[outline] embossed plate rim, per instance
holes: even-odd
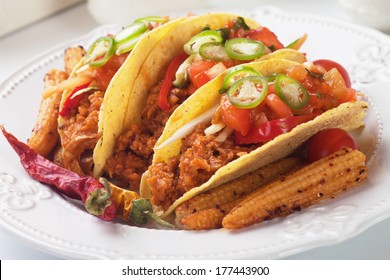
[[[4,188],[0,189],[0,224],[5,228],[38,249],[66,258],[101,259],[173,259],[260,258],[269,259],[285,257],[306,250],[320,246],[338,243],[359,233],[390,215],[390,193],[383,193],[383,182],[390,177],[389,173],[383,166],[386,162],[387,153],[384,145],[390,134],[379,124],[373,130],[381,134],[382,144],[378,147],[379,151],[369,162],[374,174],[367,184],[385,195],[382,199],[374,196],[368,187],[353,191],[344,196],[308,209],[285,219],[275,220],[234,233],[223,230],[216,230],[205,232],[190,232],[132,227],[119,222],[105,223],[85,213],[78,204],[68,201],[44,185],[41,190],[51,194],[41,197],[36,187],[26,189],[22,186],[26,183],[36,185],[27,178],[17,161],[16,157],[5,143],[4,139],[0,136],[0,153],[10,160],[6,163],[0,161],[0,186],[9,188],[4,194]],[[293,22],[299,26],[309,23],[329,36],[329,32],[359,40],[373,38],[377,44],[385,43],[380,52],[387,54],[386,46],[390,46],[390,39],[385,35],[370,29],[328,18],[302,14],[292,14],[270,7],[241,12],[253,17],[279,34],[289,39],[290,34],[297,36],[296,32],[282,32],[278,28],[289,28]],[[39,89],[42,78],[39,72],[60,59],[62,50],[70,44],[88,42],[98,34],[114,27],[103,26],[83,37],[64,43],[33,60],[5,82],[0,88],[0,109],[16,102],[15,93],[23,99],[23,88],[32,84]],[[0,120],[12,132],[22,139],[27,138],[32,123],[21,125],[10,108],[8,114]],[[354,76],[359,89],[371,91],[375,88],[371,82],[363,81],[359,75],[362,65],[362,59],[345,58],[350,69],[356,66],[359,71]],[[379,85],[390,85],[390,80],[384,80],[388,70],[388,65],[382,65],[380,61],[372,61],[377,75]],[[15,205],[5,202],[7,195],[20,199],[28,199],[35,205],[27,210],[16,209]],[[390,121],[390,114],[384,109],[385,105],[378,101],[378,94],[374,94],[371,99],[385,124]],[[357,204],[355,200],[363,198],[373,200],[373,205]],[[7,180],[5,173],[12,174],[17,183]],[[340,53],[329,51],[335,60],[340,57]],[[36,112],[26,107],[33,120]],[[314,42],[310,41],[307,47],[309,52]],[[371,58],[375,56],[376,51],[371,49]],[[309,39],[318,35],[309,33]]]

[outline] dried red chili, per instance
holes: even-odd
[[[116,216],[117,211],[115,203],[111,200],[110,193],[110,188],[101,183],[95,178],[87,176],[83,176],[58,166],[52,162],[38,154],[11,134],[7,132],[3,126],[0,126],[3,134],[7,140],[19,156],[21,163],[28,174],[34,179],[38,181],[52,186],[66,196],[73,199],[77,199],[82,201],[87,211],[92,214],[104,220],[109,221],[113,220]]]

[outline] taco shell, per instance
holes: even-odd
[[[172,29],[178,26],[185,18],[178,18],[167,23],[147,33],[145,37],[138,42],[124,63],[114,76],[110,83],[105,95],[99,115],[98,131],[102,135],[97,144],[94,150],[93,156],[94,166],[94,176],[97,177],[101,174],[106,160],[111,154],[115,144],[116,139],[120,136],[124,128],[125,120],[129,122],[134,121],[131,116],[127,116],[127,112],[133,97],[132,92],[134,82],[139,75],[141,67],[145,62],[152,51],[162,38]]]
[[[146,102],[148,91],[160,81],[163,79],[167,67],[174,57],[183,52],[183,46],[191,37],[200,32],[203,28],[207,26],[212,29],[218,29],[224,27],[229,21],[238,17],[238,15],[223,13],[214,13],[212,14],[205,14],[198,16],[192,16],[164,24],[163,26],[151,32],[138,43],[123,66],[119,70],[114,77],[108,89],[100,112],[99,123],[99,131],[102,135],[94,151],[94,176],[96,177],[101,175],[106,161],[113,153],[116,141],[121,134],[129,129],[132,124],[141,122],[141,115]],[[245,21],[252,29],[261,26],[251,19],[245,17]]]
[[[342,104],[335,108],[327,111],[310,121],[297,126],[289,133],[283,134],[268,142],[249,153],[238,158],[219,169],[210,179],[203,184],[190,190],[172,204],[167,211],[163,211],[157,208],[155,212],[164,217],[173,212],[176,207],[185,201],[198,194],[216,187],[277,160],[286,157],[294,151],[312,136],[318,132],[327,128],[336,127],[348,130],[353,130],[363,125],[363,120],[368,104],[363,101],[356,101]],[[179,107],[175,111],[167,122],[164,132],[156,144],[156,148],[172,136],[174,132],[184,125],[213,107],[219,102],[220,98],[219,90],[223,83],[224,73],[199,89]],[[274,59],[266,61],[259,61],[246,64],[253,68],[263,75],[266,76],[273,73],[286,73],[289,68],[299,64],[295,62],[281,59]],[[181,139],[155,150],[153,164],[165,161],[179,153],[181,146]],[[142,178],[141,185],[141,195],[148,198],[151,196],[150,189],[147,183],[148,172],[145,172]]]

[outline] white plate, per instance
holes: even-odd
[[[284,257],[316,247],[337,243],[352,237],[378,222],[390,216],[390,188],[385,184],[390,181],[389,160],[390,156],[389,131],[382,128],[390,123],[389,101],[387,97],[390,86],[390,39],[383,34],[370,29],[334,20],[311,15],[293,15],[273,8],[267,7],[244,13],[277,33],[282,42],[289,43],[306,32],[309,38],[303,49],[311,60],[322,58],[334,59],[344,65],[350,72],[354,87],[365,92],[369,97],[371,103],[364,133],[359,138],[360,144],[369,157],[369,178],[362,188],[358,188],[340,197],[282,219],[267,222],[239,231],[216,230],[196,232],[143,228],[139,228],[117,222],[104,222],[88,214],[78,205],[68,201],[48,187],[33,181],[26,175],[14,153],[4,139],[0,136],[0,225],[27,241],[37,248],[56,255],[68,258],[97,259],[175,259],[256,258],[271,259]],[[99,34],[112,30],[113,26],[104,26],[84,37],[61,45],[30,62],[2,85],[0,89],[0,123],[22,140],[28,139],[36,118],[42,87],[42,79],[48,68],[62,67],[63,49],[76,43],[86,45]]]

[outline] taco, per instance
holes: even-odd
[[[173,113],[155,147],[153,162],[143,176],[141,186],[141,195],[150,199],[155,206],[155,211],[164,217],[170,214],[177,206],[199,193],[204,192],[291,154],[314,134],[326,128],[335,127],[351,130],[361,126],[368,104],[358,100],[358,93],[351,88],[347,88],[341,75],[335,68],[328,71],[311,63],[300,64],[290,61],[277,59],[250,63],[242,67],[236,67],[220,75],[197,91]],[[251,75],[243,75],[242,70],[248,71]]]
[[[274,33],[250,19],[231,14],[221,13],[216,13],[189,17],[167,33],[158,43],[142,65],[133,86],[122,81],[121,91],[130,92],[127,112],[124,116],[115,111],[109,116],[103,116],[102,127],[103,135],[95,149],[94,160],[95,167],[94,172],[95,176],[103,175],[122,187],[138,190],[141,177],[151,163],[154,145],[161,134],[170,115],[196,90],[230,67],[257,59],[270,59],[282,57],[300,62],[306,61],[305,55],[293,49],[285,49]],[[115,100],[120,92],[112,90],[110,98]],[[122,76],[126,75],[126,71],[121,71]]]
[[[129,93],[121,88],[132,85],[138,73],[140,66],[145,60],[155,44],[171,29],[181,22],[184,18],[179,18],[169,21],[169,17],[148,17],[137,20],[129,26],[112,35],[110,34],[99,38],[93,42],[87,51],[80,47],[75,48],[78,52],[77,56],[67,55],[67,60],[75,60],[78,56],[79,61],[73,63],[74,67],[66,80],[54,87],[47,88],[44,93],[45,96],[58,95],[61,91],[60,102],[56,106],[58,110],[58,124],[59,144],[54,152],[54,161],[58,164],[77,173],[92,175],[93,165],[92,157],[96,144],[103,134],[98,129],[106,114],[113,118],[117,115],[124,116],[129,100]],[[111,98],[111,91],[120,92],[115,99]],[[116,113],[112,114],[114,108]]]

